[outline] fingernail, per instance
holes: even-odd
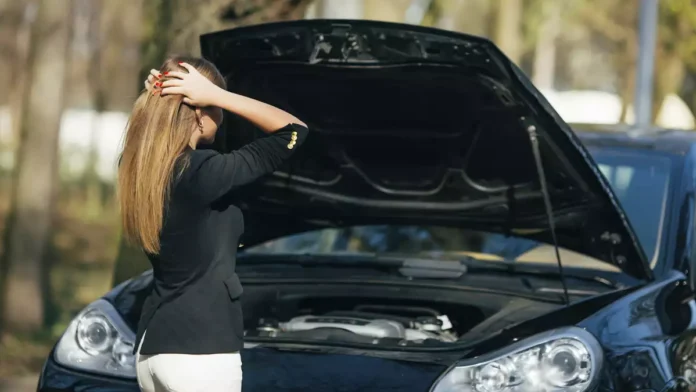
[[[164,72],[164,74],[165,76],[169,74],[168,70],[167,72]]]
[[[156,75],[156,78],[160,79],[161,77],[161,75]]]
[[[179,65],[182,65],[184,63],[182,62],[178,62]]]
[[[160,87],[162,84],[162,82],[156,82],[155,85],[156,87]]]

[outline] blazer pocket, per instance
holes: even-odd
[[[239,299],[243,293],[243,289],[240,281],[237,275],[233,273],[233,275],[225,280],[224,281],[227,291],[230,297],[230,299],[235,300]]]

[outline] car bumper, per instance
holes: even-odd
[[[37,388],[38,392],[79,391],[122,392],[141,392],[135,379],[126,380],[97,375],[77,370],[69,369],[58,364],[53,358],[53,353],[51,353],[42,370]]]
[[[299,353],[256,348],[242,351],[244,379],[243,392],[292,391],[302,390],[307,391],[340,390],[345,392],[360,391],[364,392],[403,391],[429,391],[435,381],[448,366],[400,361],[356,355]],[[42,369],[37,391],[42,392],[92,391],[109,392],[140,392],[137,381],[101,376],[67,368],[55,362],[52,352]]]

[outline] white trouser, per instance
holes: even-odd
[[[171,354],[139,355],[140,347],[136,356],[136,371],[138,383],[142,392],[240,392],[242,387],[242,376],[241,357],[239,353],[210,354],[206,355]]]

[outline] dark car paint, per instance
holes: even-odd
[[[263,348],[241,351],[244,375],[242,388],[243,392],[252,391],[303,391],[393,391],[427,391],[440,374],[448,367],[443,365],[400,361],[346,354],[335,354],[283,351]],[[65,368],[50,359],[45,366],[39,382],[39,391],[98,391],[102,392],[129,391],[140,391],[135,380],[127,381],[75,372]]]
[[[661,391],[668,386],[681,391],[678,380],[696,367],[696,317],[692,314],[693,300],[682,306],[691,293],[688,285],[690,269],[696,263],[693,194],[696,183],[696,135],[684,132],[663,132],[657,135],[630,135],[625,133],[581,132],[580,137],[590,147],[643,149],[646,154],[667,154],[684,163],[674,168],[675,176],[670,182],[672,189],[667,228],[660,246],[660,260],[654,282],[591,297],[545,315],[511,327],[474,345],[457,350],[452,357],[468,358],[503,347],[513,342],[557,326],[578,325],[592,333],[602,344],[606,358],[601,383],[601,390]],[[275,348],[244,350],[244,391],[290,391],[327,390],[330,381],[345,391],[427,391],[434,380],[445,370],[446,366],[403,355],[404,361],[375,357],[376,353],[353,348],[323,347],[329,354],[316,354],[317,346],[279,345]],[[67,369],[57,364],[51,355],[46,362],[39,385],[39,391],[138,391],[135,380],[120,380]],[[144,293],[149,289],[150,274],[146,273],[140,278],[124,283],[105,295],[105,299],[118,302],[120,311],[138,313]]]
[[[668,207],[662,242],[659,247],[660,257],[654,268],[654,274],[658,278],[672,270],[689,272],[689,262],[696,262],[696,237],[694,237],[694,227],[696,220],[696,211],[694,205],[694,193],[696,189],[696,132],[660,129],[650,132],[629,129],[618,132],[615,127],[576,125],[577,134],[588,148],[601,148],[605,150],[618,149],[627,149],[670,158],[673,166],[669,184],[670,188],[667,201]],[[689,274],[690,278],[694,278],[693,274]]]
[[[339,224],[350,225],[427,221],[436,224],[454,224],[492,232],[507,232],[526,229],[518,235],[553,244],[545,209],[536,184],[539,180],[532,153],[537,142],[550,194],[554,195],[555,238],[560,245],[614,265],[636,279],[651,280],[653,276],[637,238],[609,186],[574,133],[527,78],[492,42],[483,38],[419,26],[373,21],[333,20],[303,20],[242,27],[201,36],[201,53],[229,77],[229,89],[293,111],[315,131],[290,164],[254,185],[255,192],[235,194],[235,203],[246,213],[243,241],[248,246],[297,232]],[[446,96],[446,86],[461,85],[460,78],[467,81],[464,95],[452,97],[440,105],[460,114],[456,125],[436,122],[450,116],[443,114],[428,116],[430,129],[408,129],[408,123],[391,130],[385,125],[354,125],[350,118],[384,118],[384,112],[357,116],[352,113],[368,95],[355,86],[367,79],[374,96],[380,89],[368,73],[378,73],[381,81],[398,80],[402,90],[412,84],[429,93]],[[404,165],[429,151],[425,147],[439,142],[437,159],[449,170],[467,167],[466,173],[455,175],[429,173],[427,179],[439,178],[426,194],[415,193],[420,188],[392,188],[391,184],[400,182],[393,172],[404,172],[398,164],[382,181],[374,181],[369,158],[362,167],[359,157],[392,148],[390,160]],[[329,109],[310,102],[311,86],[335,86],[343,79],[354,81],[349,89],[336,93],[320,90],[323,100],[339,99]],[[492,133],[511,144],[529,147],[510,149],[497,159],[493,158],[498,139],[491,145],[481,142]],[[393,106],[404,109],[392,95],[370,106],[385,111]],[[439,92],[426,90],[439,79],[432,75],[446,75],[449,82]],[[253,132],[245,122],[234,122],[234,138]],[[473,180],[468,165],[471,160],[483,174],[481,183]],[[484,180],[504,180],[505,186],[487,185]],[[300,92],[293,107],[287,107],[293,92]],[[469,146],[482,146],[474,151],[492,151],[483,155],[470,152]],[[505,162],[516,162],[500,171],[495,169]],[[328,171],[333,173],[328,182],[319,175]],[[348,108],[347,112],[332,113],[331,108]],[[405,81],[399,67],[409,67]],[[419,197],[404,198],[402,191]],[[285,73],[281,80],[268,79]],[[435,137],[442,131],[448,138]],[[369,132],[370,144],[363,138]],[[510,131],[496,135],[495,130]],[[415,107],[407,112],[419,113]],[[528,235],[530,229],[541,229]],[[429,143],[413,142],[427,139]]]
[[[670,316],[664,299],[677,288],[685,286],[685,275],[674,272],[662,280],[638,288],[626,289],[587,299],[571,306],[510,328],[477,344],[454,353],[461,358],[470,358],[503,347],[533,334],[559,326],[574,324],[585,328],[595,336],[603,346],[606,358],[600,385],[606,390],[660,390],[677,377],[683,377],[687,368],[693,368],[696,364],[682,361],[696,351],[696,331],[690,330],[670,335],[665,318]],[[244,391],[301,391],[334,390],[339,387],[343,391],[427,391],[435,380],[448,366],[412,360],[397,360],[374,357],[374,353],[334,346],[327,354],[317,354],[317,346],[288,345],[278,345],[278,348],[248,349],[243,351],[244,373]],[[46,364],[39,383],[39,391],[138,391],[135,380],[127,381],[87,374],[67,369],[57,364],[51,356]],[[672,319],[692,320],[691,308],[687,306],[684,313]],[[678,296],[668,301],[677,302],[682,298]],[[680,325],[676,330],[683,330],[686,325]]]

